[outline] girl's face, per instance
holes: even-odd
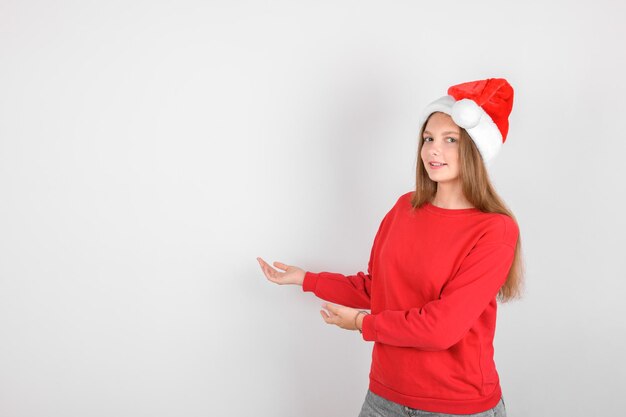
[[[423,135],[423,143],[420,154],[422,162],[431,180],[438,183],[453,182],[459,180],[459,152],[460,128],[455,124],[450,116],[440,112],[436,112],[431,115],[425,127]],[[435,161],[445,165],[439,166],[432,166]]]

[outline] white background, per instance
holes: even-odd
[[[398,196],[413,189],[419,114],[425,105],[444,94],[449,85],[491,77],[506,77],[516,90],[508,139],[491,167],[492,182],[518,218],[527,270],[525,299],[500,306],[496,339],[496,359],[509,417],[614,415],[621,414],[626,351],[624,178],[626,77],[624,3],[619,1],[433,2],[403,1],[0,1],[0,417],[81,416],[357,416],[367,389],[372,344],[356,333],[325,324],[319,312],[322,301],[296,287],[271,284],[262,274],[255,258],[285,262],[309,270],[352,274],[366,269],[375,230]]]

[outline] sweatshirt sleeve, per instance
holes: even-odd
[[[380,224],[374,240],[369,259],[367,273],[360,271],[353,275],[344,275],[339,273],[327,272],[323,272],[315,273],[307,271],[303,280],[302,290],[306,292],[312,292],[318,297],[330,302],[353,308],[358,308],[371,309],[371,299],[372,273],[374,266],[374,259],[377,253],[377,249],[387,220],[391,212],[391,210],[383,219]]]
[[[475,245],[462,262],[456,274],[445,284],[438,299],[428,302],[422,306],[403,311],[386,310],[378,313],[364,316],[362,327],[362,339],[402,347],[412,347],[429,351],[445,350],[458,342],[474,324],[497,294],[501,287],[505,283],[514,258],[515,248],[519,232],[514,220],[504,220],[496,233],[486,233]]]
[[[354,275],[344,275],[339,273],[327,272],[312,273],[307,271],[305,277],[303,284],[303,291],[308,291],[313,293],[320,298],[330,302],[354,308],[361,308],[370,309],[371,282],[372,278],[370,273],[371,269],[368,268],[368,273],[360,272]]]

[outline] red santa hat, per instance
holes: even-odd
[[[455,123],[466,130],[476,145],[485,163],[488,164],[498,153],[507,136],[509,128],[508,118],[511,112],[513,103],[513,88],[504,78],[492,78],[488,79],[468,82],[452,86],[448,90],[448,95],[442,97],[429,104],[425,109],[422,116],[422,125],[433,112],[441,112],[450,115]]]

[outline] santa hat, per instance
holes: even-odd
[[[466,130],[476,145],[485,163],[488,164],[498,153],[507,136],[509,127],[508,118],[511,112],[513,103],[513,88],[504,78],[491,78],[489,79],[468,82],[452,86],[448,90],[448,95],[442,97],[429,104],[423,112],[421,126],[433,112],[441,112],[450,115],[455,123]]]

